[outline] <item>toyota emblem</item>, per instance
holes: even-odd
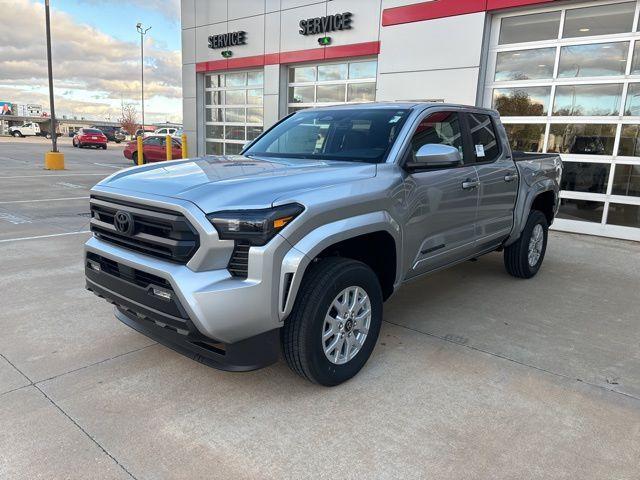
[[[117,211],[114,217],[114,225],[116,230],[120,233],[129,236],[133,234],[134,228],[134,221],[133,217],[129,212],[121,211]]]

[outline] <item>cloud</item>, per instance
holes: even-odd
[[[76,22],[73,17],[64,12],[52,10],[53,64],[58,110],[62,112],[64,108],[75,109],[66,113],[79,115],[112,110],[114,115],[119,112],[120,100],[140,101],[140,72],[139,45],[117,39],[94,27]],[[31,0],[0,0],[0,9],[3,13],[3,25],[12,27],[0,29],[0,85],[19,87],[23,90],[41,90],[47,87],[46,51],[44,39],[44,6]],[[145,100],[164,99],[172,100],[167,104],[176,105],[175,99],[181,99],[181,52],[159,48],[149,34],[145,46]],[[154,0],[158,4],[163,4],[164,8],[179,8],[179,2],[172,0]],[[78,100],[78,92],[87,92],[88,102]],[[3,95],[2,100],[14,100]],[[102,103],[93,100],[97,98],[104,99]],[[178,112],[166,112],[174,116]]]

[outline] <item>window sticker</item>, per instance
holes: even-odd
[[[485,156],[484,146],[481,144],[477,145],[475,145],[476,156],[480,158]]]

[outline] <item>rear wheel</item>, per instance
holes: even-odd
[[[103,150],[107,150],[107,144],[104,144],[102,147]]]
[[[530,213],[525,226],[519,239],[513,244],[505,248],[504,253],[504,262],[507,272],[513,276],[521,278],[530,278],[536,275],[542,264],[546,251],[548,235],[548,223],[545,215],[541,212],[533,209]]]
[[[23,135],[18,131],[14,131],[12,134],[12,136],[18,138],[18,137],[22,137]]]
[[[315,383],[327,386],[335,386],[355,376],[369,359],[377,340],[382,320],[382,292],[377,276],[367,265],[358,261],[336,257],[329,257],[311,265],[302,282],[294,307],[281,332],[282,345],[285,358],[290,368],[301,376]]]

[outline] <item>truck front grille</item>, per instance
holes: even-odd
[[[95,236],[105,241],[158,258],[184,264],[188,262],[199,246],[199,238],[196,231],[182,214],[178,212],[102,197],[92,196],[90,200],[91,218],[90,227]],[[117,213],[124,213],[127,222],[116,222]],[[123,223],[127,225],[131,224],[129,228],[123,228]]]

